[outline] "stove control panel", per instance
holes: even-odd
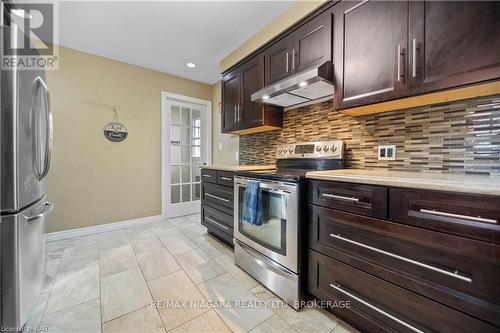
[[[278,145],[276,152],[276,159],[288,159],[305,158],[322,159],[326,158],[335,159],[344,159],[344,142],[340,140],[334,140],[330,141],[326,141],[310,142]]]

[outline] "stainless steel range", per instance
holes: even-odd
[[[235,263],[276,294],[296,309],[300,308],[300,301],[304,299],[306,289],[304,283],[303,273],[306,265],[306,255],[305,251],[307,238],[306,194],[307,186],[305,175],[308,171],[319,170],[339,169],[344,167],[344,143],[340,141],[324,141],[282,145],[278,146],[276,153],[277,161],[277,169],[272,171],[242,171],[236,172],[235,181],[235,206],[234,223]],[[246,185],[249,180],[256,180],[260,182],[260,196],[262,212],[261,224],[257,225],[248,223],[242,219],[242,214]]]

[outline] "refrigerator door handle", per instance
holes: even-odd
[[[50,96],[48,89],[44,82],[40,77],[40,82],[42,90],[44,95],[46,123],[46,139],[44,163],[44,168],[41,174],[41,179],[45,177],[48,174],[50,166],[52,150],[53,138],[53,120],[51,107]]]
[[[38,153],[39,145],[38,141],[40,138],[38,137],[39,129],[38,131],[39,122],[37,117],[40,117],[40,110],[33,109],[33,115],[32,122],[36,129],[33,136],[33,150],[34,170],[38,180],[43,179],[48,173],[50,167],[53,139],[53,121],[50,98],[49,92],[45,83],[41,77],[37,77],[34,84],[33,107],[37,107],[37,98],[43,98],[44,103],[43,105],[45,113],[45,154],[43,160],[43,165],[41,170],[39,169],[40,163],[38,162],[39,152]],[[40,96],[37,94],[44,94]]]
[[[25,216],[26,219],[28,223],[30,223],[34,222],[43,218],[49,213],[53,210],[53,203],[49,202],[45,202],[41,211],[34,215],[30,216]]]

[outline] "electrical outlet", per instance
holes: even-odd
[[[379,145],[378,148],[378,160],[395,160],[396,158],[396,146],[394,145]]]
[[[239,159],[239,151],[236,151],[235,154],[235,160],[238,161]]]
[[[223,150],[223,143],[221,142],[219,142],[219,150]]]

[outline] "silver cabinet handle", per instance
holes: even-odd
[[[241,109],[238,103],[237,110],[237,119],[238,123],[241,121],[240,112]]]
[[[295,49],[293,49],[292,52],[292,69],[295,69]]]
[[[215,195],[208,193],[205,192],[205,195],[220,200],[224,202],[229,202],[229,200]]]
[[[203,174],[202,176],[207,178],[211,178],[213,176],[208,174]]]
[[[415,78],[416,78],[416,63],[417,43],[415,38],[413,38],[412,41],[412,77]]]
[[[479,216],[475,217],[476,216],[470,216],[458,214],[443,212],[435,210],[420,209],[420,212],[423,213],[433,215],[446,217],[450,217],[468,220],[487,223],[496,224],[498,223],[498,221],[494,219],[483,218]]]
[[[368,302],[343,289],[342,289],[340,284],[334,285],[336,284],[330,284],[330,288],[331,287],[340,292],[370,308],[375,311],[388,318],[402,325],[415,332],[421,333],[425,333],[424,332],[400,319],[375,306]]]
[[[214,220],[209,217],[205,217],[205,220],[211,223],[212,224],[217,226],[227,231],[229,230],[229,227],[226,226]]]
[[[409,263],[449,276],[466,282],[471,283],[472,279],[468,277],[463,276],[458,273],[458,271],[454,271],[454,272],[435,267],[427,264],[404,257],[399,255],[376,248],[353,240],[343,237],[339,234],[330,234],[331,237],[368,249],[372,251],[386,255],[403,261]]]
[[[397,49],[397,79],[398,83],[400,81],[402,76],[401,75],[401,55],[402,57],[401,48],[401,44],[398,44]]]
[[[321,196],[329,198],[337,199],[346,201],[355,202],[359,202],[359,199],[357,198],[342,196],[325,193],[322,193]]]
[[[220,179],[228,181],[232,181],[234,179],[226,177],[222,176],[221,175]]]
[[[234,123],[238,122],[236,112],[236,104],[233,108],[233,115]]]
[[[289,54],[290,53],[286,52],[286,73],[290,72],[289,71]]]

